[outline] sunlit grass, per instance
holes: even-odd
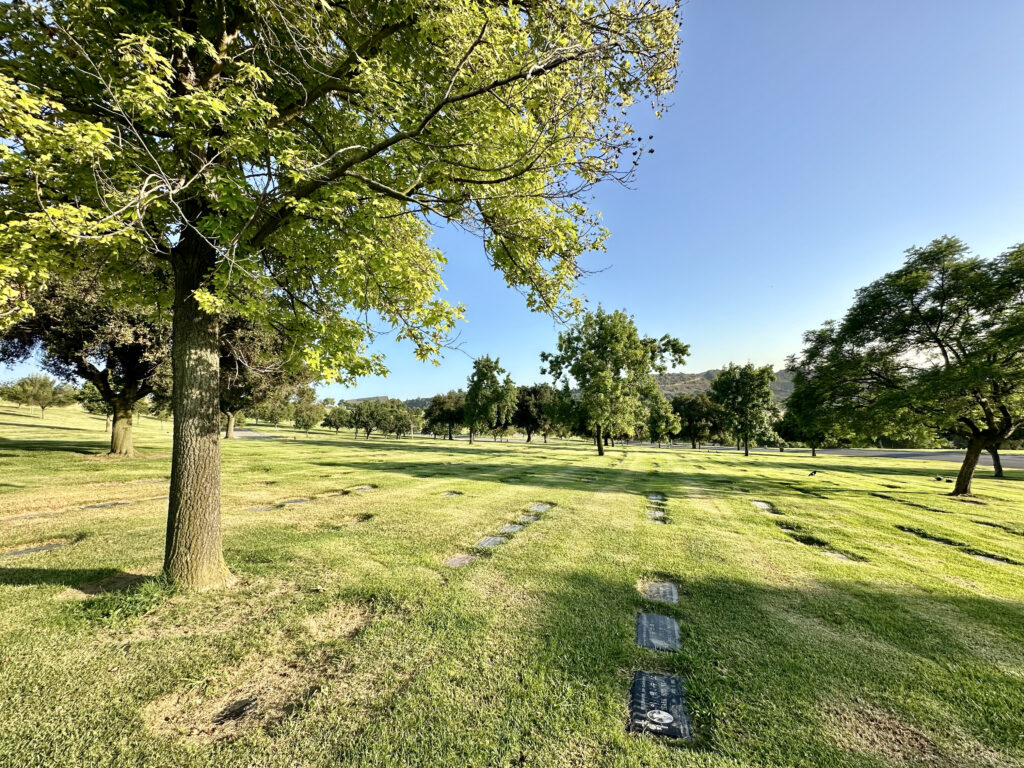
[[[1024,471],[1010,470],[1001,482],[981,468],[974,503],[953,499],[934,476],[955,474],[955,464],[786,454],[707,454],[684,449],[614,448],[602,459],[582,442],[468,444],[423,438],[353,440],[351,433],[277,431],[283,439],[224,442],[223,507],[226,558],[239,583],[228,592],[183,595],[157,578],[162,552],[170,425],[144,418],[135,437],[140,459],[107,460],[102,420],[66,408],[39,416],[0,406],[0,554],[54,541],[63,547],[0,561],[0,765],[189,766],[746,766],[1021,765],[1024,754],[1024,567],[985,557],[1024,561]],[[685,678],[697,737],[693,745],[675,745],[626,734],[628,687],[634,669],[670,672]],[[674,615],[682,627],[682,651],[670,655],[641,651],[633,643],[634,615],[641,609]],[[554,506],[493,551],[475,551],[473,542],[516,519],[537,501]],[[678,583],[679,605],[648,604],[636,587],[650,577]],[[668,525],[648,522],[644,493],[665,493]],[[480,555],[472,565],[453,570],[442,563],[459,552]]]

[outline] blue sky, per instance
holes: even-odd
[[[801,332],[843,313],[856,289],[900,264],[905,248],[947,233],[961,237],[980,255],[993,256],[1024,237],[1024,1],[863,0],[854,4],[816,0],[692,0],[684,7],[679,85],[662,120],[637,112],[639,130],[656,138],[633,188],[600,187],[594,203],[612,233],[607,252],[587,257],[585,267],[598,271],[580,289],[592,303],[630,311],[644,334],[671,334],[692,345],[686,371],[697,372],[732,361],[779,365],[800,346]],[[440,231],[433,240],[448,254],[448,299],[468,304],[467,322],[460,329],[461,350],[449,352],[440,368],[415,362],[408,347],[383,336],[375,347],[388,355],[391,377],[364,379],[355,388],[325,387],[324,394],[342,398],[378,395],[409,398],[463,386],[474,356],[497,355],[520,384],[540,380],[538,352],[553,348],[558,330],[548,318],[528,313],[522,299],[488,268],[479,241],[458,232]]]
[[[607,252],[587,258],[588,268],[605,270],[589,278],[581,289],[592,303],[630,311],[644,334],[671,333],[692,346],[685,370],[699,372],[731,361],[781,365],[789,353],[799,350],[802,332],[843,313],[856,289],[902,263],[904,249],[947,233],[964,238],[979,255],[992,256],[1024,238],[1024,2],[892,0],[845,3],[814,0],[692,0],[684,8],[679,85],[662,120],[637,113],[641,133],[654,135],[655,152],[642,167],[633,189],[600,188],[595,203],[612,233]],[[468,304],[467,322],[461,329],[462,351],[449,353],[440,369],[414,361],[402,346],[385,339],[377,346],[388,355],[393,375],[386,380],[366,379],[353,389],[330,388],[332,396],[351,397],[384,394],[406,398],[463,386],[474,355],[497,355],[519,383],[539,380],[539,351],[553,348],[557,331],[549,319],[526,312],[521,298],[488,269],[477,240],[443,231],[434,241],[449,254],[448,297]]]

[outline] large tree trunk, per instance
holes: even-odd
[[[695,438],[691,437],[691,448],[694,450],[698,449],[697,448],[697,442]]]
[[[1001,458],[998,449],[998,445],[990,445],[987,449],[992,458],[995,478],[1004,478],[1003,468],[1001,462]]]
[[[225,412],[226,420],[225,433],[224,437],[227,439],[234,438],[235,423],[236,417],[235,412]]]
[[[951,495],[957,496],[962,495],[971,495],[971,484],[977,463],[981,453],[985,447],[984,439],[974,436],[970,441],[953,490]]]
[[[743,442],[744,456],[747,457],[749,456],[749,442],[748,438],[744,438]]]
[[[215,253],[197,234],[187,231],[175,249],[174,270],[175,298],[172,329],[173,413],[173,443],[169,505],[164,570],[171,582],[193,589],[218,588],[232,580],[223,559],[220,519],[219,380],[219,319],[200,309],[194,294],[214,265]]]
[[[532,439],[532,431],[527,430],[526,435],[527,435],[526,440],[527,443],[530,443]]]
[[[596,428],[596,442],[598,450],[598,455],[603,457],[604,453],[604,442],[602,434],[602,429],[599,424]]]
[[[811,453],[812,457],[816,457],[816,447],[815,445],[811,445]]]
[[[135,403],[125,400],[117,400],[112,405],[114,413],[111,434],[110,455],[134,456],[134,452],[132,428],[132,410]]]

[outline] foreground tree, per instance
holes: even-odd
[[[595,438],[599,455],[604,455],[605,440],[610,436],[625,433],[644,420],[644,395],[655,387],[652,375],[666,372],[669,366],[683,365],[689,346],[666,335],[658,339],[640,336],[632,318],[621,311],[607,313],[599,306],[596,312],[588,313],[572,328],[559,334],[557,353],[541,353],[544,366],[541,373],[549,372],[556,382],[562,382],[567,388],[573,383],[581,393],[575,407]]]
[[[174,274],[173,362],[174,436],[164,570],[173,582],[199,588],[227,583],[220,536],[218,366],[220,313],[225,308],[286,329],[318,376],[337,380],[386,371],[381,358],[365,351],[377,322],[395,326],[423,358],[435,357],[462,312],[438,298],[443,257],[429,246],[428,220],[450,220],[483,234],[489,260],[536,310],[557,311],[576,278],[578,254],[600,246],[604,234],[583,204],[588,188],[604,178],[626,179],[643,146],[623,117],[637,100],[658,103],[673,84],[677,42],[676,9],[651,0],[530,2],[516,6],[446,0],[430,3],[316,3],[282,0],[269,6],[233,0],[138,5],[127,1],[51,0],[4,4],[0,25],[1,177],[9,183],[0,246],[10,284],[0,295],[4,316],[21,314],[24,288],[81,267],[66,246],[90,238],[110,282],[131,288],[140,276],[134,252],[141,243]]]
[[[960,434],[968,443],[953,495],[969,494],[978,458],[989,446],[998,446],[1024,419],[1024,245],[1019,245],[990,261],[972,256],[964,243],[954,237],[941,237],[922,248],[909,248],[904,266],[858,291],[854,303],[841,323],[832,323],[805,336],[805,348],[798,362],[827,393],[828,401],[845,417],[867,419],[884,425],[898,423],[905,432],[925,425],[935,434]]]
[[[134,302],[121,291],[106,286],[96,273],[83,270],[69,277],[51,279],[46,286],[32,292],[25,298],[31,311],[6,327],[0,338],[0,361],[9,363],[25,359],[37,351],[42,353],[43,367],[64,381],[83,380],[92,386],[105,406],[93,412],[102,411],[113,418],[109,454],[133,456],[132,415],[140,401],[153,392],[169,387],[170,311],[155,299],[150,304]],[[155,284],[160,282],[160,275],[155,272],[149,276]]]
[[[474,361],[473,371],[468,379],[464,410],[465,423],[469,431],[469,443],[473,443],[475,435],[481,431],[490,431],[496,435],[510,425],[516,408],[517,389],[511,378],[501,366],[499,360],[485,356]]]
[[[721,407],[726,427],[743,446],[745,456],[749,456],[749,441],[773,435],[772,426],[776,412],[771,387],[775,377],[771,366],[756,367],[751,363],[741,366],[730,363],[712,382],[709,395],[710,399]]]

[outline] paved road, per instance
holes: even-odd
[[[818,449],[818,455],[830,455],[853,456],[872,458],[885,458],[942,461],[962,463],[965,452],[954,450],[927,450],[867,449]],[[1001,458],[1004,468],[1024,468],[1024,454],[1002,454]],[[992,466],[990,454],[983,453],[979,461],[981,465]],[[809,449],[801,448],[788,448],[785,453],[809,453]],[[751,448],[751,452],[778,453],[778,449]],[[735,451],[733,447],[709,446],[709,450],[720,451]]]

